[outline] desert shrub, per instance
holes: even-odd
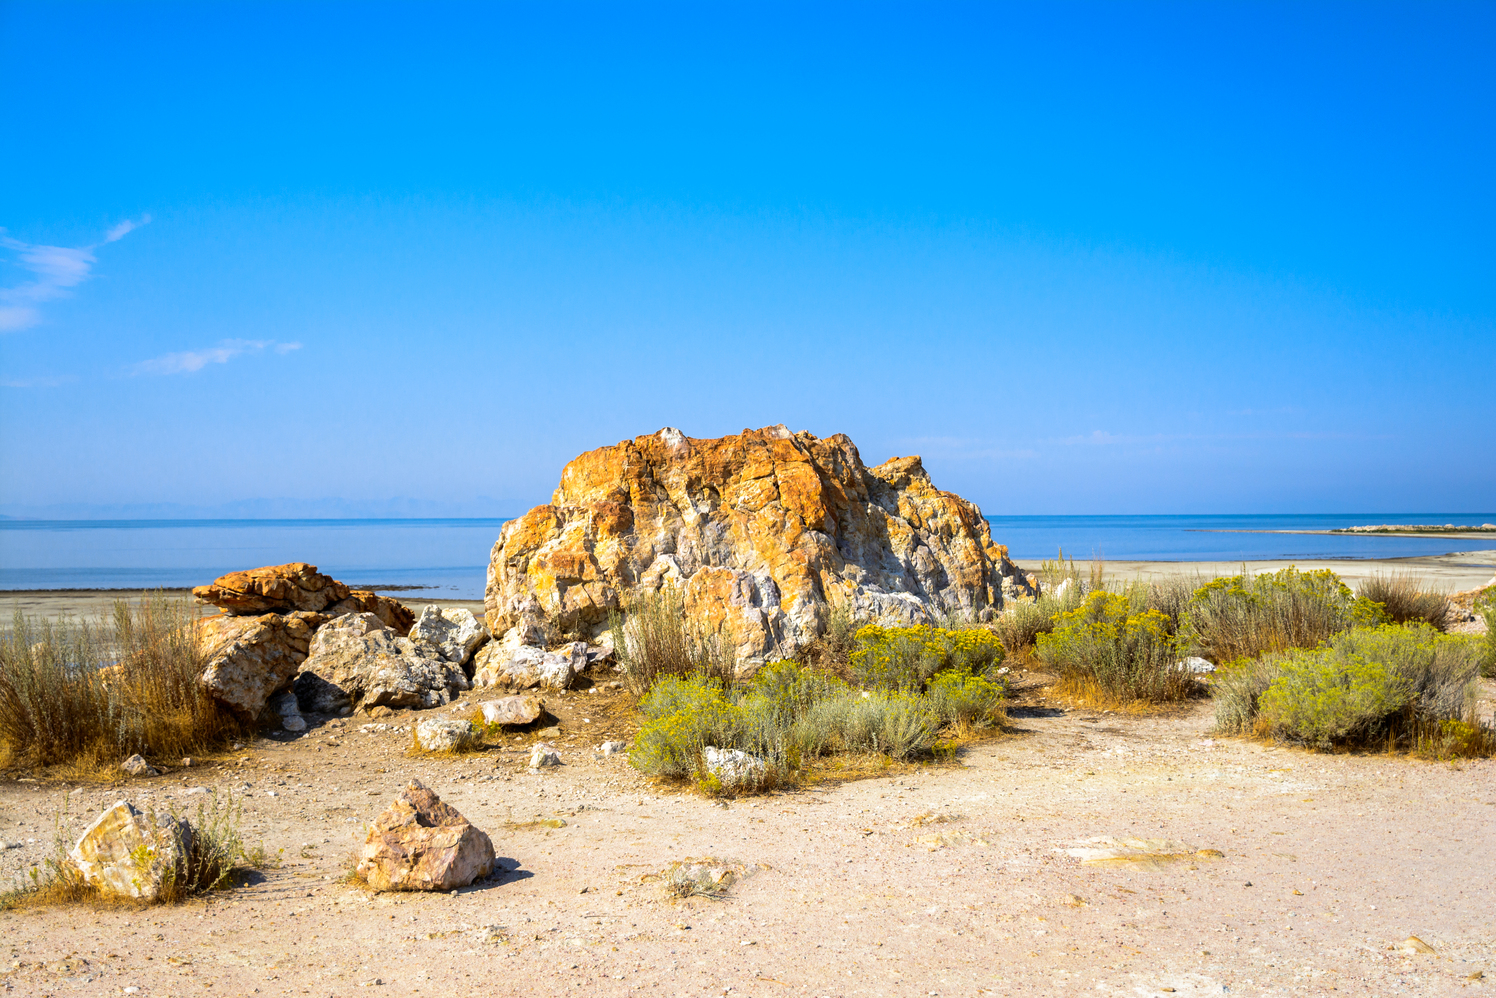
[[[1477,612],[1482,615],[1486,628],[1480,661],[1480,674],[1487,678],[1496,678],[1496,588],[1487,591],[1483,599],[1477,600],[1474,605]]]
[[[955,630],[926,626],[888,628],[869,624],[857,632],[857,650],[851,654],[851,667],[856,680],[871,689],[919,691],[934,673],[950,669],[970,673],[985,670],[1003,658],[1003,647],[1000,639],[991,631],[977,627]]]
[[[646,719],[636,735],[630,754],[630,763],[643,772],[665,777],[689,777],[701,772],[701,754],[704,746],[735,747],[741,725],[741,712],[725,695],[720,683],[705,677],[664,676],[640,700],[640,710]]]
[[[1318,748],[1374,746],[1387,743],[1413,744],[1421,737],[1471,741],[1443,722],[1473,723],[1471,691],[1479,667],[1480,643],[1465,636],[1442,636],[1425,624],[1366,627],[1338,634],[1318,648],[1269,655],[1256,665],[1257,681],[1270,680],[1258,696],[1250,729],[1279,739]],[[1233,730],[1247,730],[1249,725],[1239,720]]]
[[[980,676],[953,670],[939,673],[929,682],[925,700],[943,724],[956,724],[966,726],[980,725],[995,720],[1001,720],[1006,691],[1005,685]]]
[[[838,751],[882,753],[901,761],[930,751],[946,721],[971,723],[1001,717],[1002,686],[961,671],[940,678],[930,693],[855,691],[839,680],[790,660],[767,664],[749,683],[727,689],[709,677],[664,677],[639,700],[644,719],[628,758],[632,766],[649,775],[693,780],[713,792],[729,792],[707,771],[705,747],[745,750],[763,763],[755,786],[730,788],[736,792],[765,789],[789,781],[806,759]]]
[[[1260,698],[1277,677],[1278,672],[1276,660],[1270,656],[1264,659],[1242,659],[1221,665],[1211,678],[1210,693],[1213,701],[1216,729],[1225,734],[1248,734],[1254,729],[1258,715]]]
[[[199,681],[206,664],[197,635],[197,613],[188,603],[155,596],[133,605],[118,600],[112,617],[91,620],[36,620],[17,613],[10,633],[0,640],[0,743],[6,764],[108,766],[133,753],[170,759],[209,749],[243,733],[243,726],[212,700]]]
[[[1291,567],[1272,574],[1220,577],[1195,590],[1181,627],[1190,643],[1212,662],[1221,662],[1294,648],[1310,648],[1348,628],[1372,626],[1387,619],[1380,607],[1363,598],[1357,598],[1331,570],[1320,570],[1302,573]]]
[[[1181,627],[1196,592],[1206,581],[1198,576],[1192,577],[1175,576],[1149,582],[1132,583],[1127,590],[1130,600],[1135,607],[1158,611],[1170,619],[1169,631],[1176,634]]]
[[[941,725],[940,717],[925,697],[906,691],[857,693],[850,691],[814,704],[794,730],[795,742],[808,755],[824,755],[835,751],[884,753],[895,759],[903,760],[927,753],[935,744]]]
[[[1447,617],[1451,604],[1447,594],[1424,589],[1422,580],[1412,575],[1394,573],[1390,575],[1377,575],[1361,583],[1356,590],[1360,597],[1381,606],[1390,621],[1398,624],[1414,622],[1424,623],[1441,631],[1445,630]]]
[[[737,666],[730,637],[709,630],[686,615],[683,596],[679,588],[667,586],[656,592],[642,590],[630,595],[623,615],[613,614],[610,619],[615,651],[623,668],[625,681],[633,695],[642,696],[662,677],[704,675],[725,686],[731,682]]]
[[[1136,611],[1126,595],[1099,591],[1091,593],[1081,607],[1060,617],[1053,632],[1039,637],[1036,651],[1046,667],[1058,673],[1068,691],[1117,702],[1180,700],[1194,689],[1194,676],[1176,667],[1180,655],[1166,615],[1156,610]]]
[[[1067,559],[1060,547],[1055,560],[1042,560],[1039,573],[1040,587],[1043,592],[1057,591],[1062,587],[1075,588],[1081,597],[1105,588],[1104,563],[1100,557],[1094,557],[1085,567],[1078,567],[1073,558]]]

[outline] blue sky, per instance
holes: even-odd
[[[705,437],[770,424],[852,436],[868,463],[919,452],[936,480],[996,514],[1488,510],[1496,493],[1496,149],[1496,4],[599,5],[6,3],[0,10],[0,512],[108,509],[165,502],[206,509],[256,498],[380,511],[398,497],[427,512],[509,516],[545,499],[575,453],[668,425]]]

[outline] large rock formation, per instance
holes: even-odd
[[[405,635],[415,623],[415,615],[398,601],[366,591],[352,590],[343,583],[319,572],[316,566],[305,563],[289,563],[229,573],[216,579],[212,584],[193,588],[194,596],[231,614],[252,615],[298,611],[324,612],[329,617],[351,613],[372,612],[385,624]]]
[[[918,457],[895,458],[869,469],[843,434],[822,439],[776,426],[717,439],[693,439],[672,428],[583,454],[567,465],[551,502],[505,524],[490,557],[485,598],[487,622],[495,637],[545,621],[574,636],[593,636],[636,589],[683,588],[687,612],[730,634],[743,663],[795,652],[824,630],[829,604],[845,604],[856,615],[891,621],[919,621],[934,611],[977,614],[1002,605],[1005,590],[1030,591],[974,504],[933,487]]]
[[[226,574],[208,585],[193,588],[193,596],[235,614],[263,614],[268,612],[319,611],[348,597],[351,593],[347,586],[319,572],[315,566],[304,563],[289,563],[284,565],[269,566]]]
[[[219,607],[224,613],[200,620],[198,634],[206,665],[202,681],[213,697],[244,720],[253,721],[262,714],[270,697],[290,689],[308,655],[312,635],[326,620],[352,617],[373,622],[361,629],[384,628],[403,636],[412,630],[416,616],[400,602],[365,591],[354,591],[304,562],[232,572],[192,591],[200,600]],[[458,637],[471,643],[475,628],[486,638],[486,632],[468,613],[465,630],[455,625],[448,629],[461,632]],[[318,698],[319,707],[337,711],[328,695]],[[283,725],[289,730],[303,730],[293,721],[287,725],[283,711]],[[347,707],[347,697],[343,695],[340,707]]]

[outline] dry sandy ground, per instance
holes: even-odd
[[[1107,578],[1144,579],[1179,576],[1201,576],[1206,579],[1239,574],[1244,567],[1253,574],[1262,574],[1296,566],[1302,571],[1331,569],[1352,587],[1376,575],[1406,574],[1421,578],[1430,586],[1452,592],[1472,589],[1488,585],[1496,575],[1496,550],[1482,550],[1434,556],[1384,559],[1298,560],[1231,562],[1182,562],[1106,561],[1104,565]],[[1038,572],[1042,561],[1018,561],[1018,565],[1026,572]],[[1077,567],[1084,571],[1090,563],[1077,561]]]
[[[405,731],[361,732],[362,716],[319,726],[299,737],[264,738],[226,760],[124,785],[77,787],[71,807],[87,815],[123,796],[141,805],[191,807],[197,785],[243,794],[246,829],[285,858],[246,887],[178,907],[24,910],[0,914],[4,995],[673,995],[792,996],[911,995],[1480,995],[1496,981],[1496,888],[1487,854],[1496,838],[1496,761],[1436,764],[1389,756],[1325,756],[1211,737],[1208,701],[1171,716],[1100,713],[1048,703],[1031,691],[1004,737],[967,746],[955,762],[728,803],[654,786],[592,746],[628,729],[622,695],[577,693],[551,698],[566,766],[532,775],[524,766],[532,733],[516,736],[507,750],[451,759],[409,758]],[[415,775],[491,834],[505,873],[451,895],[371,895],[339,881],[362,827]],[[39,840],[0,854],[6,878],[38,859],[67,787],[4,780],[0,785],[0,838]],[[649,875],[679,859],[710,856],[743,864],[748,873],[723,900],[671,900]],[[1100,836],[1175,840],[1223,857],[1088,865],[1066,852]],[[1417,956],[1390,949],[1415,934],[1436,952]],[[537,816],[564,819],[564,827],[509,827]],[[402,728],[416,717],[405,712],[380,722]]]

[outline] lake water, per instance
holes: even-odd
[[[433,598],[481,599],[487,560],[504,519],[364,519],[360,520],[224,520],[42,521],[0,520],[0,590],[177,587],[201,585],[231,570],[293,561],[311,562],[341,581],[364,587],[420,586]],[[1446,538],[1262,533],[1254,531],[1317,530],[1377,523],[1496,523],[1496,512],[1250,516],[989,516],[994,537],[1017,560],[1051,559],[1062,546],[1067,556],[1084,561],[1098,554],[1108,560],[1209,561],[1404,557],[1496,548],[1496,538],[1468,540]]]

